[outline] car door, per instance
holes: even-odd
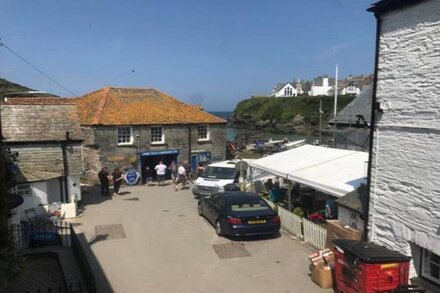
[[[209,219],[213,224],[217,218],[218,213],[219,213],[224,205],[224,201],[222,196],[218,194],[214,194],[216,195],[211,196],[208,201],[209,205]]]
[[[206,198],[205,201],[206,205],[205,216],[211,223],[212,221],[215,208],[215,204],[214,203],[217,197],[218,197],[217,193]]]

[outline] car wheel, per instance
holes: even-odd
[[[224,232],[221,224],[219,220],[216,220],[215,225],[215,229],[218,236],[223,236],[224,234]]]
[[[203,216],[202,210],[202,206],[201,203],[198,203],[198,214],[199,216]]]

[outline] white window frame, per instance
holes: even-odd
[[[209,125],[207,124],[200,124],[202,125],[198,125],[197,131],[197,135],[198,141],[209,141],[210,139],[210,132]],[[206,127],[206,137],[201,137],[201,134],[200,127]]]
[[[17,184],[15,187],[15,193],[23,197],[28,197],[32,196],[32,187],[31,183],[24,183],[22,184]]]
[[[286,86],[284,89],[284,95],[287,96],[293,96],[293,88],[289,86]]]
[[[117,145],[132,145],[134,140],[133,135],[133,131],[132,127],[128,126],[118,126],[117,129]],[[123,129],[128,129],[130,133],[129,134],[129,141],[124,141],[120,142],[120,133],[118,132]]]
[[[150,131],[150,143],[153,144],[161,144],[165,143],[165,134],[164,127],[162,126],[151,126]],[[161,137],[160,141],[158,140],[154,140],[153,142],[153,138],[157,136],[156,134],[153,134],[154,129],[161,129]]]
[[[422,266],[421,273],[422,277],[423,277],[439,285],[440,285],[440,274],[438,278],[436,278],[431,275],[430,266],[432,265],[438,268],[439,272],[440,270],[440,255],[438,261],[439,262],[434,262],[427,258],[428,254],[432,254],[437,255],[432,252],[426,249],[422,248]]]

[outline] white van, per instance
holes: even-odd
[[[237,160],[230,160],[211,164],[205,167],[204,173],[196,180],[192,190],[193,194],[197,196],[208,196],[218,192],[224,192],[224,185],[235,183],[239,183],[240,169],[235,167],[239,161]]]

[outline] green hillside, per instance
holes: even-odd
[[[22,86],[18,84],[14,83],[2,78],[0,78],[0,94],[10,93],[23,92],[29,91],[33,91],[34,90],[27,87]]]
[[[232,124],[237,127],[262,128],[286,129],[291,132],[300,131],[305,131],[316,128],[319,124],[319,110],[320,100],[322,100],[322,124],[324,127],[333,116],[334,106],[334,97],[328,96],[303,96],[299,97],[255,97],[239,102],[234,111]],[[356,97],[352,95],[344,95],[338,97],[338,112],[342,109]]]

